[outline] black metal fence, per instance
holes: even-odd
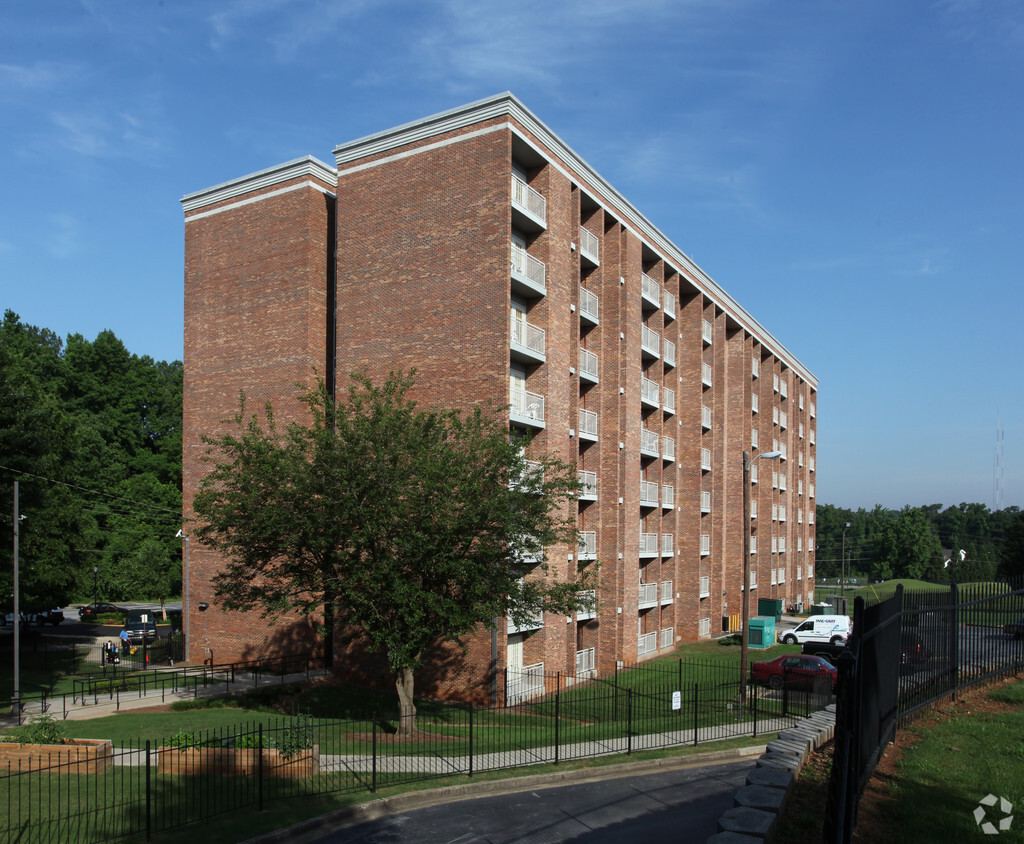
[[[1024,671],[1024,638],[1003,632],[1005,625],[1024,619],[1024,590],[1019,584],[953,584],[943,590],[906,592],[901,587],[887,600],[866,608],[862,597],[855,601],[853,634],[846,652],[838,661],[840,680],[837,695],[835,746],[825,824],[826,842],[852,842],[858,803],[883,751],[898,729],[923,709],[943,699],[954,698],[960,690],[992,679]]]
[[[750,688],[746,707],[740,707],[737,667],[682,661],[669,667],[622,672],[605,680],[575,685],[528,702],[492,708],[421,701],[415,720],[403,724],[394,712],[375,712],[345,720],[300,716],[191,735],[180,734],[159,742],[136,742],[111,750],[101,770],[90,770],[74,759],[23,760],[0,766],[0,840],[23,842],[98,841],[144,835],[273,801],[349,792],[371,793],[383,788],[430,779],[575,760],[777,732],[832,701],[831,694]]]

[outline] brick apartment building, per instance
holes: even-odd
[[[813,601],[817,381],[811,372],[514,96],[505,93],[336,147],[334,168],[309,156],[185,196],[185,289],[184,499],[188,508],[203,472],[201,440],[235,412],[240,389],[256,407],[271,399],[279,419],[297,418],[296,383],[311,383],[315,372],[332,380],[364,367],[376,380],[391,370],[417,368],[417,398],[423,403],[464,408],[483,401],[509,405],[509,426],[532,432],[531,453],[547,452],[575,462],[586,490],[577,504],[581,546],[545,549],[550,567],[563,577],[582,562],[601,561],[596,612],[539,618],[525,630],[501,625],[496,644],[485,630],[463,651],[442,654],[445,668],[418,680],[420,691],[478,694],[490,684],[491,668],[527,692],[546,674],[599,672],[739,627],[744,530],[750,527],[751,598],[779,598],[786,606]],[[192,547],[190,581],[190,658],[238,658],[309,642],[312,629],[220,611],[209,583],[220,562],[210,550]],[[784,455],[752,464],[750,513],[743,513],[743,451]]]

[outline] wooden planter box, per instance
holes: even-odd
[[[259,749],[203,748],[187,748],[183,750],[170,747],[159,747],[157,774],[185,775],[190,774],[239,775],[255,775],[259,773]],[[278,749],[262,749],[262,773],[264,777],[310,777],[319,773],[319,746],[315,745],[309,749],[286,758]]]
[[[104,773],[113,766],[112,740],[90,739],[69,739],[63,744],[47,745],[0,742],[0,772],[16,773],[20,771],[51,769],[53,773],[89,774]]]

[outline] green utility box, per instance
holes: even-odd
[[[783,603],[782,599],[770,599],[760,598],[758,601],[758,616],[773,616],[776,622],[780,622],[782,617]]]
[[[771,647],[776,643],[775,622],[774,616],[765,616],[759,615],[748,622],[748,647],[758,649],[765,649]]]

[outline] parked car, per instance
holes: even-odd
[[[64,621],[64,615],[62,610],[58,608],[29,614],[28,621],[41,626],[47,624],[57,626]]]
[[[806,642],[815,642],[836,644],[845,643],[849,638],[852,628],[852,619],[847,615],[831,615],[827,616],[812,616],[791,630],[779,631],[778,640],[785,644],[802,644]]]
[[[838,670],[823,658],[811,655],[782,655],[772,660],[754,662],[750,673],[752,682],[776,690],[784,687],[811,690],[823,687],[829,690],[834,689],[838,676]]]
[[[148,645],[156,641],[157,637],[156,623],[143,621],[133,621],[125,624],[124,629],[131,644],[139,646],[144,644]]]
[[[1004,625],[1003,632],[1007,635],[1015,639],[1019,639],[1024,638],[1024,616],[1014,621],[1012,621]]]
[[[99,615],[108,614],[118,614],[124,617],[129,613],[124,608],[108,603],[99,602],[87,605],[79,608],[78,613],[81,621],[95,621]]]
[[[932,656],[918,635],[912,632],[906,631],[901,632],[900,649],[900,657],[901,665],[906,666],[911,666],[920,665],[924,663]]]
[[[818,656],[834,666],[837,665],[837,659],[846,651],[846,647],[845,643],[841,643],[833,644],[825,642],[805,642],[801,648],[801,654]]]

